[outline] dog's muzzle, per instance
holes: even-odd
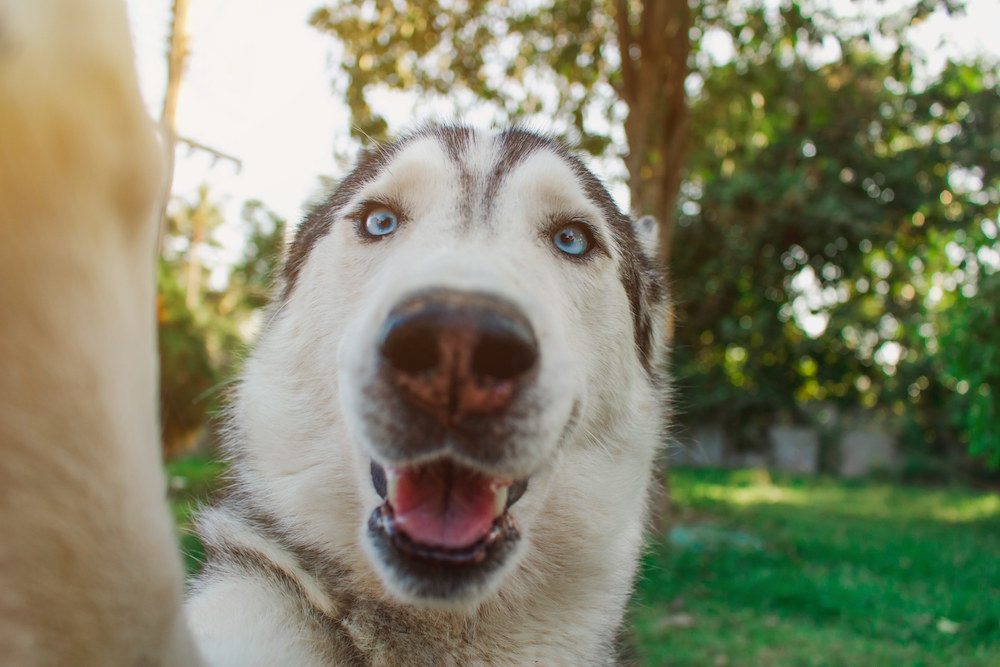
[[[413,597],[454,600],[469,596],[504,565],[521,537],[516,520],[508,511],[524,492],[529,482],[498,472],[503,469],[507,439],[502,435],[523,402],[523,390],[537,378],[539,346],[529,321],[517,308],[496,296],[437,289],[406,299],[389,313],[377,340],[379,382],[392,395],[390,423],[377,438],[387,462],[372,461],[372,482],[383,503],[370,515],[369,536],[384,561]]]

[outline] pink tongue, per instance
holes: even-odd
[[[448,462],[442,462],[424,466],[386,470],[398,478],[398,485],[392,503],[395,525],[414,541],[428,546],[458,549],[470,546],[488,534],[494,519],[494,500],[496,492],[510,483]]]

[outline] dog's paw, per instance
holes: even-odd
[[[77,2],[0,0],[0,137],[0,193],[12,219],[2,221],[25,225],[35,219],[46,219],[47,224],[78,225],[84,217],[65,214],[68,206],[111,203],[113,218],[131,226],[147,223],[160,188],[163,162],[154,127],[140,97],[123,3],[116,0],[92,0]],[[60,194],[53,197],[53,188],[60,188]]]

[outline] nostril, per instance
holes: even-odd
[[[402,318],[390,324],[380,349],[382,356],[397,370],[410,374],[416,374],[434,369],[439,363],[438,341],[434,330],[411,319]]]
[[[499,299],[483,295],[444,291],[436,291],[407,300],[395,308],[386,320],[378,346],[382,376],[408,404],[446,425],[456,424],[473,415],[481,416],[500,413],[509,406],[518,394],[519,388],[529,380],[529,372],[537,365],[540,354],[531,324],[517,308]]]
[[[528,331],[520,331],[518,326],[502,331],[488,331],[483,333],[474,351],[470,369],[476,376],[502,380],[511,380],[528,372],[536,363],[537,353],[535,342]]]

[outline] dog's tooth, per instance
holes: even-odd
[[[394,502],[397,494],[399,483],[399,474],[394,470],[392,468],[386,467],[387,497],[387,501],[391,504]]]
[[[507,506],[509,487],[505,485],[496,490],[494,496],[494,517],[502,516]]]

